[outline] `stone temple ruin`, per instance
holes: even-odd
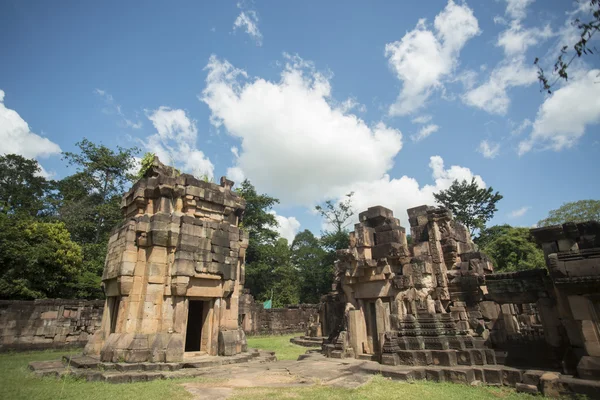
[[[237,228],[246,202],[230,189],[234,183],[222,177],[221,185],[205,182],[165,166],[156,157],[151,167],[123,198],[122,209],[126,220],[111,236],[102,280],[106,298],[101,327],[89,341],[85,349],[85,354],[99,357],[102,362],[173,362],[182,360],[185,352],[196,352],[211,355],[233,355],[247,350],[244,332],[238,325],[238,300],[243,288],[245,251],[248,245],[248,235]]]
[[[377,205],[359,214],[359,220],[350,236],[350,248],[338,251],[332,292],[323,297],[320,318],[324,337],[323,351],[328,357],[373,360],[387,366],[417,368],[404,373],[420,379],[471,381],[476,380],[490,384],[508,384],[536,394],[540,386],[547,395],[583,391],[589,380],[600,380],[600,223],[592,222],[533,229],[532,234],[543,248],[548,269],[493,274],[493,265],[483,253],[478,252],[466,228],[454,220],[447,209],[422,206],[408,210],[412,242],[408,244],[405,230],[389,209]],[[600,389],[594,382],[593,393],[598,394]]]
[[[339,333],[335,342],[325,346],[331,356],[379,360],[389,365],[428,363],[443,364],[459,359],[475,360],[480,363],[495,364],[494,353],[486,350],[484,343],[489,334],[477,305],[483,298],[482,286],[484,273],[492,273],[492,264],[477,252],[466,228],[452,219],[450,213],[444,209],[423,206],[408,210],[413,242],[409,248],[405,230],[390,210],[383,207],[372,207],[359,215],[359,222],[350,236],[350,249],[339,251],[339,260],[336,264],[334,296],[346,303],[344,321],[337,321]]]

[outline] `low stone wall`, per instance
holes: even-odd
[[[308,326],[311,321],[316,321],[318,313],[318,305],[308,304],[303,305],[295,305],[284,308],[262,309],[258,311],[258,331],[251,334],[269,335],[270,334],[278,335],[292,333],[306,332]]]
[[[90,301],[73,300],[49,299],[47,300],[23,301],[14,301],[0,300],[0,351],[19,350],[35,350],[72,347],[83,347],[87,342],[89,336],[100,327],[104,304],[104,300],[94,300]]]
[[[319,309],[319,305],[315,304],[310,304],[290,305],[284,308],[264,309],[262,303],[254,302],[252,296],[246,294],[240,298],[240,305],[239,310],[240,324],[247,335],[280,335],[294,333],[305,333],[310,323],[318,320]]]

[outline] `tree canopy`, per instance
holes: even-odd
[[[45,222],[28,217],[0,213],[0,298],[11,299],[66,298],[73,297],[77,293],[76,282],[82,268],[82,251],[80,246],[72,241],[68,231],[62,222]]]
[[[539,227],[561,224],[568,222],[585,222],[593,220],[600,221],[600,200],[580,200],[578,201],[565,203],[556,210],[551,210],[546,218],[538,222]]]
[[[474,240],[482,252],[489,256],[493,263],[497,272],[512,271],[539,268],[545,268],[545,264],[543,252],[534,240],[528,228],[518,227],[513,227],[509,225],[500,225],[480,230],[479,237]]]
[[[496,205],[503,197],[499,192],[494,193],[493,187],[485,188],[480,188],[474,177],[470,182],[466,180],[460,181],[454,180],[451,186],[447,189],[434,194],[436,202],[450,210],[456,220],[464,224],[470,230],[471,236],[478,230],[485,228],[486,223],[491,219],[497,210]]]
[[[37,161],[28,159],[16,154],[7,154],[0,157],[0,206],[6,213],[25,213],[31,216],[35,216],[44,212],[47,208],[46,200],[51,188],[51,182],[48,182],[41,174],[42,171]]]

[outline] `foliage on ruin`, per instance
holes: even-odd
[[[499,225],[481,230],[478,238],[474,240],[479,247],[480,251],[486,254],[491,260],[495,267],[495,271],[500,272],[524,270],[538,268],[545,268],[544,256],[543,252],[532,236],[528,228],[520,227],[513,227],[509,225]]]
[[[540,90],[552,94],[552,88],[561,80],[568,81],[569,76],[568,73],[569,68],[573,61],[585,55],[591,55],[598,54],[598,49],[589,45],[595,35],[600,29],[600,0],[585,0],[584,3],[587,4],[587,8],[589,15],[582,19],[578,18],[574,19],[571,23],[577,30],[577,38],[575,43],[571,43],[563,44],[553,66],[552,73],[555,77],[548,77],[546,73],[541,67],[539,58],[535,59],[534,63],[538,68],[538,80],[540,84]],[[585,4],[580,8],[585,9]]]
[[[133,180],[138,180],[144,177],[144,176],[148,170],[152,165],[156,156],[155,153],[150,152],[146,152],[140,161],[140,168],[137,174],[135,175]]]
[[[590,199],[564,203],[557,209],[550,211],[545,219],[539,221],[537,225],[541,227],[562,224],[569,222],[573,222],[577,223],[581,222],[585,222],[593,220],[600,221],[600,200],[592,200]]]
[[[433,194],[437,203],[445,207],[451,211],[455,219],[465,225],[473,236],[476,231],[484,229],[487,223],[493,216],[497,209],[496,204],[504,197],[498,192],[494,192],[493,187],[485,188],[481,188],[473,177],[470,182],[466,180],[460,181],[454,180],[451,186],[447,189]]]

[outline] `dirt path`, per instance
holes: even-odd
[[[264,387],[272,388],[277,387],[304,387],[318,384],[349,388],[355,388],[368,382],[371,376],[358,371],[356,367],[357,362],[326,359],[320,355],[315,355],[300,361],[282,361],[262,364],[256,363],[230,365],[209,369],[204,376],[210,380],[202,382],[189,382],[182,385],[194,396],[194,400],[223,400],[233,395],[235,388]]]

